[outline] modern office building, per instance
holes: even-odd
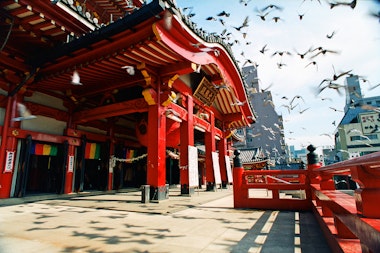
[[[380,96],[370,97],[363,97],[361,91],[360,82],[361,78],[356,75],[351,75],[346,78],[345,85],[346,98],[345,113],[335,132],[335,138],[336,158],[338,161],[352,158],[375,152],[380,150]]]
[[[265,156],[271,161],[271,164],[284,164],[288,163],[285,145],[283,122],[282,116],[277,114],[272,98],[271,91],[269,90],[264,90],[260,85],[260,80],[259,80],[256,66],[247,66],[242,69],[245,82],[245,87],[248,94],[249,100],[252,105],[257,116],[256,123],[252,124],[252,125],[238,130],[239,135],[244,136],[239,142],[235,142],[234,147],[244,149],[255,148],[260,148]]]

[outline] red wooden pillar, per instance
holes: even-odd
[[[107,175],[108,175],[107,185],[107,189],[108,191],[112,190],[113,186],[113,165],[111,159],[111,157],[114,157],[115,148],[114,143],[114,125],[113,123],[109,123],[108,128],[108,134],[110,137],[110,141],[109,154],[110,156],[108,162],[108,171]]]
[[[355,196],[356,206],[358,214],[368,218],[372,218],[379,219],[380,217],[380,213],[378,205],[378,202],[380,198],[380,180],[376,173],[372,174],[370,168],[366,168],[364,164],[360,166],[356,166],[351,169],[351,173],[352,179],[356,181],[360,186],[360,188],[355,190]]]
[[[147,184],[150,185],[150,200],[161,200],[166,198],[166,117],[163,115],[164,109],[160,104],[156,104],[154,105],[150,105],[148,111],[148,135],[150,140],[147,147]]]
[[[226,188],[228,183],[227,172],[226,164],[227,146],[227,142],[226,138],[221,138],[218,143],[219,157],[219,162],[221,177],[222,183],[222,187],[225,188]]]
[[[69,143],[68,146],[68,150],[66,160],[67,158],[66,167],[67,165],[66,170],[64,186],[64,194],[72,193],[73,191],[73,182],[75,173],[76,165],[76,161],[77,157],[75,157],[75,146]],[[67,128],[66,131],[66,135],[70,134],[68,132],[74,131],[71,129],[76,129],[76,124],[74,124],[72,119],[73,111],[73,106],[70,104],[68,104],[69,112],[69,116],[68,121],[66,124]],[[71,132],[70,135],[72,134]]]
[[[187,108],[188,112],[187,116],[187,120],[181,123],[180,130],[180,172],[181,194],[184,195],[190,195],[194,193],[194,188],[190,188],[189,185],[188,156],[188,146],[194,146],[194,139],[193,104],[193,99],[191,96],[187,96]]]
[[[10,198],[10,193],[14,168],[16,153],[17,140],[13,137],[8,137],[9,125],[11,121],[11,118],[15,116],[15,113],[17,109],[17,100],[12,97],[8,97],[7,100],[6,110],[4,120],[0,150],[0,198]],[[9,159],[13,154],[13,162],[14,163],[10,164],[5,160]],[[12,152],[14,153],[7,153]],[[10,167],[6,166],[9,165]]]
[[[65,194],[71,193],[73,188],[73,179],[75,163],[75,146],[69,144],[68,149],[67,158],[67,165],[65,178],[64,191]]]
[[[205,161],[206,169],[206,190],[211,191],[215,190],[216,185],[215,184],[214,172],[213,169],[212,152],[215,152],[216,148],[215,137],[215,119],[214,115],[211,111],[210,114],[210,131],[205,132],[205,157],[206,163]]]
[[[112,156],[114,156],[114,152],[115,148],[113,142],[111,142],[110,149],[110,155],[108,163],[108,177],[107,190],[112,190],[113,184],[113,165],[111,159]]]

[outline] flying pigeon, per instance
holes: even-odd
[[[73,73],[72,77],[71,84],[76,85],[82,85],[81,81],[80,83],[80,78],[79,73],[75,70]]]
[[[122,66],[121,68],[126,70],[126,72],[130,75],[134,75],[135,74],[135,70],[133,66]]]
[[[36,116],[31,114],[31,112],[27,109],[25,105],[20,103],[17,103],[17,108],[20,116],[12,119],[12,121],[19,121],[31,119],[37,118]]]

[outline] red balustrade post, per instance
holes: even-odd
[[[368,168],[364,165],[357,165],[351,169],[351,175],[353,180],[359,184],[360,188],[355,190],[355,198],[357,210],[358,214],[368,218],[375,218],[380,219],[380,213],[379,209],[378,202],[380,198],[380,179],[377,175],[370,173],[371,169]]]
[[[335,190],[335,185],[331,175],[319,175],[314,171],[322,166],[319,160],[318,156],[319,155],[314,152],[316,149],[313,145],[309,145],[306,149],[310,152],[307,154],[307,158],[308,166],[307,164],[308,176],[308,181],[312,184],[319,184],[321,190]],[[316,202],[318,206],[321,206],[323,215],[327,217],[332,217],[332,213],[330,209],[328,208],[327,208],[317,197]],[[308,198],[310,198],[310,200],[315,199],[315,196],[311,194],[311,189],[310,187]]]
[[[244,200],[246,197],[248,193],[247,192],[243,192],[243,179],[244,169],[239,158],[240,152],[239,150],[235,150],[234,153],[235,156],[233,160],[234,164],[233,173],[233,188],[234,204],[234,208],[240,208],[244,207]]]

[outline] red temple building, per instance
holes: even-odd
[[[176,183],[181,184],[181,194],[191,194],[200,181],[210,189],[230,182],[229,140],[232,130],[255,123],[255,117],[249,103],[240,104],[236,101],[248,101],[241,74],[228,45],[224,44],[221,38],[207,34],[198,28],[169,0],[155,0],[143,5],[140,1],[82,0],[41,1],[27,0],[2,0],[0,4],[0,126],[1,135],[0,158],[0,198],[21,197],[37,193],[69,193],[93,189],[108,190],[131,186],[150,185],[150,200],[161,200],[167,198],[167,184]],[[199,159],[196,144],[202,144],[205,148],[203,158]]]

